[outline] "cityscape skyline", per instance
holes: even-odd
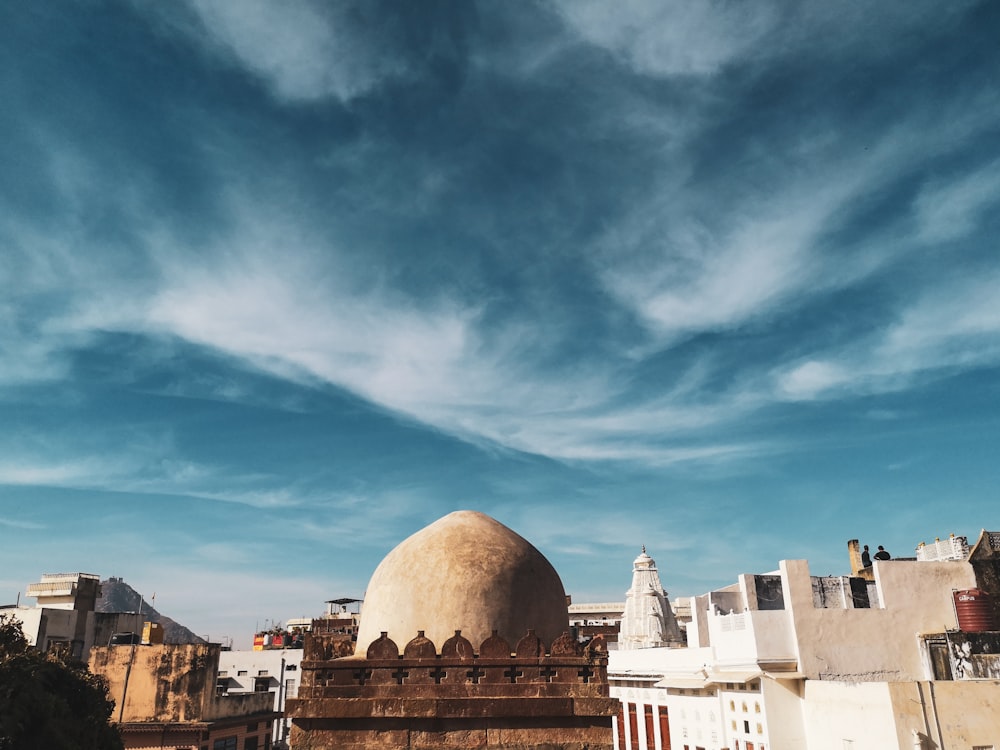
[[[631,562],[645,543],[672,598],[709,591],[741,571],[772,571],[780,559],[808,559],[815,575],[845,573],[849,538],[907,557],[920,541],[996,527],[1000,364],[1000,211],[1000,95],[995,84],[1000,8],[984,1],[878,7],[823,3],[690,6],[682,2],[394,3],[138,3],[122,1],[0,8],[0,256],[0,603],[9,603],[42,573],[68,571],[122,577],[165,613],[200,634],[249,639],[253,623],[319,614],[328,598],[358,597],[380,560],[401,540],[454,509],[482,510],[533,542],[554,565],[573,601],[619,601],[628,587]]]

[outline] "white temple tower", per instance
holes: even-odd
[[[632,585],[626,596],[625,610],[622,618],[619,639],[619,648],[624,650],[682,645],[683,638],[659,577],[655,562],[646,552],[644,545],[641,554],[634,560]]]

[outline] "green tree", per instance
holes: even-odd
[[[103,678],[90,673],[85,664],[62,655],[41,653],[30,647],[17,620],[7,615],[0,615],[0,750],[123,750],[124,746],[118,728],[110,723],[115,702],[109,697],[107,683]]]

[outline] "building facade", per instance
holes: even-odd
[[[114,718],[120,726],[126,749],[158,748],[164,750],[271,750],[273,725],[279,716],[273,709],[271,694],[253,692],[241,695],[223,695],[216,691],[221,646],[217,644],[168,644],[150,645],[131,644],[96,647],[91,651],[89,665],[91,671],[108,680],[110,696],[117,702]]]
[[[623,702],[615,722],[616,746],[622,750],[851,750],[897,748],[987,748],[1000,743],[1000,657],[996,656],[1000,633],[963,631],[955,592],[981,591],[983,575],[977,577],[974,550],[967,559],[874,561],[868,576],[813,577],[805,560],[783,560],[776,572],[740,575],[735,584],[691,598],[686,647],[611,651],[608,671],[612,694]],[[995,572],[997,553],[990,548],[978,553],[979,569]]]

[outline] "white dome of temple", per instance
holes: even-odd
[[[643,547],[640,555],[634,560],[632,586],[626,594],[626,602],[619,635],[619,648],[624,650],[659,647],[683,643],[683,638],[667,597],[667,593],[661,584],[655,562]]]

